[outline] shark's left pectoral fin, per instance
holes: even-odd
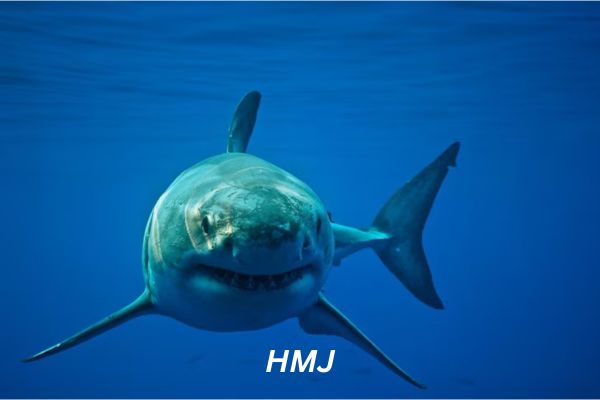
[[[417,387],[423,389],[426,387],[418,382],[403,370],[380,349],[346,317],[336,308],[321,294],[316,304],[299,316],[299,322],[302,329],[307,333],[314,334],[334,335],[342,337],[362,348],[395,373]]]

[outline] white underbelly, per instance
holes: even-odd
[[[158,275],[151,273],[149,284],[153,300],[158,311],[194,327],[214,331],[237,331],[261,329],[297,316],[303,311],[314,304],[325,279],[322,275],[307,274],[285,288],[273,290],[251,290],[235,288],[223,283],[212,280],[203,275],[189,275],[184,278],[180,274],[166,271]]]

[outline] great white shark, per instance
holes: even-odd
[[[443,305],[435,289],[422,245],[422,232],[433,202],[450,166],[454,167],[460,143],[452,144],[389,199],[367,229],[360,229],[335,223],[319,198],[305,183],[282,169],[246,152],[262,96],[254,90],[243,98],[235,111],[229,129],[226,153],[211,157],[183,171],[159,198],[150,214],[143,238],[142,261],[146,289],[135,301],[75,335],[24,360],[30,362],[63,351],[141,315],[158,314],[169,316],[193,327],[213,331],[241,331],[265,328],[291,318],[297,318],[300,326],[307,333],[339,336],[357,345],[395,373],[419,388],[425,387],[404,371],[323,295],[322,290],[332,266],[339,265],[344,258],[364,248],[372,248],[387,268],[420,300],[433,308],[442,309]]]

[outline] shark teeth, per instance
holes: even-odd
[[[254,275],[244,274],[230,270],[202,265],[201,267],[208,272],[210,277],[217,281],[242,290],[257,291],[261,290],[265,291],[282,289],[301,279],[304,275],[310,266],[301,267],[284,273],[271,275]]]

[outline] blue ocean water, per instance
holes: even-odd
[[[0,3],[0,92],[1,264],[0,397],[600,397],[600,257],[598,249],[600,232],[600,3],[8,3]],[[178,173],[199,160],[224,151],[229,118],[242,95],[255,88],[264,94],[250,152],[288,170],[312,186],[340,224],[365,227],[396,189],[456,139],[463,142],[457,168],[451,170],[438,196],[424,232],[424,243],[436,286],[447,308],[436,312],[414,299],[369,250],[356,254],[332,271],[325,289],[328,297],[407,371],[430,387],[424,391],[413,388],[355,347],[339,338],[307,335],[292,320],[262,331],[223,334],[197,330],[165,317],[142,317],[65,353],[30,365],[19,360],[69,335],[128,303],[143,290],[140,254],[144,225],[155,200]],[[269,349],[338,350],[330,374],[265,374]]]

